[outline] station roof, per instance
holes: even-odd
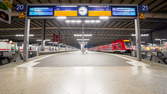
[[[158,30],[167,28],[167,1],[165,0],[14,0],[14,1],[13,5],[20,4],[49,4],[53,3],[60,4],[131,4],[148,5],[150,11],[147,15],[149,17],[140,21],[141,27],[141,33],[151,33],[149,32]],[[102,23],[94,24],[84,24],[84,28],[85,34],[92,34],[93,36],[88,38],[90,38],[89,45],[94,46],[98,45],[111,43],[111,41],[119,39],[131,39],[131,34],[135,33],[134,25],[134,21],[129,19],[110,19],[108,20],[100,22]],[[82,24],[66,23],[65,22],[65,21],[54,19],[47,19],[46,22],[46,38],[48,39],[52,39],[52,35],[55,33],[56,34],[60,34],[62,37],[62,42],[73,46],[78,46],[77,38],[72,35],[77,34],[81,34],[82,32]],[[24,19],[20,19],[14,15],[13,15],[11,24],[7,24],[2,22],[0,24],[0,38],[2,38],[7,39],[7,38],[11,39],[15,41],[21,41],[24,39],[22,38],[15,37],[16,34],[23,34],[24,32]],[[38,39],[42,39],[42,35],[43,33],[42,28],[44,20],[38,19],[33,19],[31,22],[31,34],[34,34],[35,36],[30,38],[32,43],[34,42]],[[92,19],[96,20],[98,18],[85,18],[90,20]],[[13,14],[17,13],[16,12],[14,8],[13,9]],[[82,18],[78,18],[76,19],[80,19]],[[69,18],[72,19],[74,18]]]

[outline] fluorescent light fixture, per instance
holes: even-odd
[[[19,37],[24,37],[24,34],[17,34],[14,36]],[[33,37],[34,37],[34,34],[31,34],[28,36]]]
[[[85,23],[90,23],[90,20],[85,20]]]
[[[79,20],[67,20],[64,22],[69,23],[81,23],[83,21]]]
[[[88,23],[100,23],[102,21],[98,20],[86,20],[83,22]]]
[[[67,23],[68,23],[72,22],[69,20],[64,21]]]
[[[91,23],[95,23],[95,20],[90,20]]]
[[[104,20],[108,20],[110,18],[107,16],[100,16],[99,19]]]
[[[93,35],[91,34],[74,34],[75,37],[81,37],[82,36],[87,37],[91,37]]]
[[[78,23],[79,23],[83,22],[80,20],[75,21]]]
[[[63,20],[68,18],[65,16],[59,16],[55,18],[58,19]]]
[[[37,39],[36,41],[43,41],[41,39]]]
[[[163,41],[167,40],[167,39],[154,39],[157,41]]]
[[[51,39],[45,39],[45,41],[51,41]]]
[[[148,37],[150,35],[148,34],[141,34],[142,37]],[[131,34],[131,36],[136,36],[136,34]]]
[[[102,21],[98,20],[95,20],[96,23],[100,23]]]
[[[91,39],[77,39],[77,41],[89,41]]]
[[[35,41],[44,41],[42,39],[38,39]],[[45,41],[52,41],[49,39],[45,39]]]

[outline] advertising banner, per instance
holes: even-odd
[[[11,23],[11,15],[12,1],[14,0],[0,0],[0,21],[2,21],[9,24]]]

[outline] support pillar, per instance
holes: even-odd
[[[29,41],[30,27],[30,19],[25,19],[25,25],[24,38],[24,42],[23,55],[24,62],[27,62],[28,61],[29,51]]]
[[[138,17],[134,20],[135,22],[135,29],[136,35],[135,33],[136,37],[136,48],[137,60],[141,61],[141,39],[140,26],[139,18]]]
[[[45,44],[46,40],[45,42],[46,36],[46,19],[44,19],[43,22],[42,31],[43,29],[42,40],[42,44],[41,42],[42,50],[43,52],[45,49]]]

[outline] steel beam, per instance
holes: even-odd
[[[125,31],[133,31],[136,29],[132,28],[102,28],[90,27],[86,27],[83,29],[88,30],[112,30]],[[46,27],[47,30],[79,30],[83,27],[71,27],[73,28],[69,27]],[[0,28],[0,31],[13,31],[24,30],[24,28]],[[33,27],[35,28],[31,28],[31,30],[40,30],[43,28],[41,27]],[[149,31],[153,29],[151,29],[140,29],[143,31]]]

